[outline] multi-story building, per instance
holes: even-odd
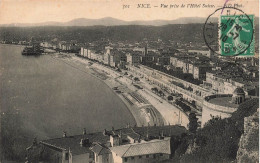
[[[146,51],[145,55],[143,56],[142,54],[141,61],[141,62],[146,63],[152,63],[156,62],[158,57],[159,57],[158,53],[157,53],[154,51]]]
[[[147,53],[147,48],[146,47],[144,48],[138,47],[134,47],[133,50],[135,52],[141,52],[142,56],[145,56]]]
[[[104,54],[103,56],[102,52],[94,51],[90,51],[90,55],[89,59],[91,59],[99,62],[103,62]]]
[[[152,140],[148,142],[143,142],[130,144],[119,146],[111,147],[110,149],[112,153],[113,162],[116,163],[141,163],[158,162],[169,159],[170,157],[171,152],[170,147],[170,137],[167,137],[167,138]]]
[[[62,45],[66,44],[66,41],[60,41],[58,44],[58,49],[62,49]]]
[[[126,55],[124,51],[120,51],[116,49],[112,49],[111,51],[110,49],[110,54],[108,54],[110,59],[109,63],[110,63],[109,65],[113,67],[121,67],[123,64],[123,63],[125,64],[127,60],[127,59]],[[119,65],[120,63],[120,66]]]
[[[206,64],[204,60],[205,58],[206,57],[202,58],[196,57],[195,55],[191,55],[183,54],[184,55],[178,54],[178,56],[171,56],[170,59],[170,64],[174,66],[182,69],[183,73],[188,73],[192,74],[194,79],[205,80],[206,78],[206,71],[210,71],[212,67],[208,62]],[[179,56],[180,55],[182,56]]]
[[[180,65],[182,65],[181,69],[182,67],[183,73],[189,73],[189,71],[192,71],[192,70],[190,70],[190,67],[189,66],[190,64],[188,60],[182,60],[182,61],[179,61],[181,63]],[[193,71],[193,72],[195,72]]]
[[[186,53],[179,53],[174,56],[171,56],[170,59],[170,64],[175,67],[181,68],[183,71],[183,73],[188,73],[192,71],[189,67],[191,66],[189,65],[194,63],[190,60],[194,60],[195,56],[184,54]]]
[[[205,56],[209,58],[211,58],[211,57],[213,54],[214,53],[210,50],[188,50],[188,54],[189,53],[199,54]]]
[[[162,65],[169,65],[170,63],[170,56],[161,56],[157,58],[157,64]]]
[[[93,47],[83,48],[82,46],[80,53],[81,56],[91,59],[96,61],[101,62],[107,65],[114,67],[124,68],[127,61],[127,57],[125,53],[126,53],[125,51],[114,49],[110,47],[105,47],[105,52],[104,52],[97,47]]]
[[[118,52],[118,51],[113,50],[112,54],[111,52],[110,55],[110,66],[114,67],[118,67],[117,66],[120,62],[121,57],[119,53]]]
[[[105,46],[104,60],[104,64],[114,67],[122,67],[120,68],[124,67],[125,63],[127,62],[127,58],[125,52],[126,51],[116,49],[109,46],[107,46],[106,48]]]
[[[194,64],[193,63],[189,63],[189,67],[188,72],[190,74],[194,74]]]
[[[99,51],[94,48],[95,47],[91,47],[85,48],[81,47],[80,54],[82,56],[86,58],[90,59],[100,62],[102,62],[103,64],[104,60],[104,56],[102,51]]]
[[[68,43],[64,41],[62,41],[58,43],[58,48],[63,51],[77,52],[77,51],[81,50],[80,47],[76,46],[78,45],[74,43]]]
[[[194,66],[190,67],[190,69],[193,68],[193,78],[196,79],[202,80],[206,80],[206,72],[211,70],[212,68],[213,67],[208,64],[204,64],[203,63],[199,64],[191,64]]]
[[[140,53],[136,52],[128,52],[126,55],[127,59],[127,63],[131,65],[138,65],[140,63],[140,59],[141,57]]]
[[[110,51],[109,53],[106,49],[106,52],[104,54],[104,64],[109,65],[110,65]]]
[[[248,79],[244,76],[243,76],[242,72],[238,72],[237,70],[214,70],[216,71],[212,71],[206,72],[206,81],[204,81],[204,85],[209,89],[213,90],[216,93],[220,93],[229,94],[233,92],[237,87],[239,87],[243,88],[246,94],[246,95],[259,96],[259,92],[257,91],[259,87],[258,88],[258,83],[256,80]]]
[[[43,42],[39,44],[41,45],[40,46],[44,47],[45,48],[51,48],[52,46],[52,44],[48,42]],[[20,43],[20,42],[19,41],[19,43]]]

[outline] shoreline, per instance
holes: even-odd
[[[1,115],[5,120],[3,125],[8,133],[3,134],[3,138],[10,138],[11,141],[4,145],[6,149],[18,154],[22,157],[26,154],[25,149],[31,144],[34,137],[40,140],[62,137],[62,131],[66,131],[70,135],[75,135],[82,132],[82,128],[86,127],[87,132],[94,132],[101,131],[105,128],[109,130],[112,126],[116,128],[124,128],[129,122],[132,126],[136,123],[134,118],[121,100],[114,96],[110,89],[100,81],[96,80],[89,70],[84,68],[82,64],[74,64],[69,57],[68,61],[58,58],[54,55],[41,55],[37,57],[31,56],[25,56],[21,55],[22,46],[1,45],[1,67],[2,75],[1,82],[5,85],[1,91],[5,96],[1,99],[1,103],[5,104],[1,110]],[[71,65],[85,71],[81,72],[62,62],[66,62]],[[76,78],[79,82],[74,82]],[[92,100],[90,97],[94,97]]]
[[[118,86],[120,86],[120,84],[114,80],[114,82],[113,84],[112,81],[113,79],[110,77],[105,78],[107,79],[102,79],[100,73],[92,67],[87,64],[92,63],[94,63],[93,62],[85,58],[81,58],[77,56],[70,56],[75,54],[71,53],[62,53],[62,55],[69,55],[65,57],[64,56],[60,57],[58,52],[53,54],[56,56],[48,55],[55,59],[59,60],[67,64],[68,64],[74,68],[79,69],[74,65],[72,65],[66,62],[79,62],[83,64],[85,64],[85,69],[83,70],[80,69],[80,71],[83,71],[88,74],[97,79],[103,83],[108,87],[109,87],[113,94],[120,98],[120,99],[122,102],[127,108],[129,112],[133,117],[135,121],[136,126],[140,127],[145,124],[143,124],[143,118],[138,115],[138,114],[127,102],[123,97],[116,93],[113,89],[113,87]],[[104,75],[108,76],[107,74]]]
[[[144,82],[139,83],[146,89],[137,89],[133,84],[132,79],[125,75],[109,67],[83,57],[77,56],[72,53],[54,53],[54,57],[59,60],[65,62],[70,62],[84,65],[84,72],[89,74],[105,84],[108,87],[117,95],[127,108],[133,117],[137,126],[162,125],[178,125],[186,127],[189,123],[188,118],[183,112],[163,99],[161,99],[155,95],[146,87],[148,83]],[[136,99],[136,95],[139,98],[144,99],[143,103],[139,101],[140,99]],[[118,87],[119,89],[114,89]]]
[[[148,117],[143,117],[142,112],[139,111],[140,108],[135,106],[130,105],[128,101],[124,97],[123,93],[116,93],[115,90],[112,89],[115,87],[121,87],[124,89],[128,89],[126,85],[123,84],[113,77],[110,77],[114,74],[119,75],[120,77],[120,73],[110,69],[109,67],[96,63],[85,58],[83,58],[76,56],[72,56],[72,58],[80,62],[84,62],[85,64],[94,63],[90,66],[86,66],[86,68],[92,71],[91,74],[92,75],[106,84],[121,100],[128,109],[134,118],[138,127],[152,125],[162,125],[166,124],[165,121],[165,120],[160,113],[156,108],[150,109],[150,107],[148,111],[152,110],[150,111],[156,112],[155,117],[155,120],[151,122],[152,121],[147,122],[145,118],[147,118]],[[105,73],[106,76],[108,76],[105,80],[99,77],[101,73]],[[110,74],[104,70],[102,70],[98,67],[102,66],[102,68],[108,69],[112,71]],[[92,74],[94,69],[95,68],[96,68],[94,74]],[[154,117],[152,117],[150,120]],[[103,72],[98,72],[101,71]]]

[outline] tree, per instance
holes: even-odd
[[[195,107],[196,107],[196,103],[193,99],[192,101],[192,105]]]
[[[164,91],[159,90],[161,91],[158,92],[160,96],[164,96],[166,95],[162,92]]]
[[[173,96],[169,95],[171,96],[168,96],[168,100],[171,101],[173,101]]]
[[[212,118],[207,122],[206,122],[204,126],[206,126],[210,125],[211,126],[218,121],[221,120],[221,117],[217,116],[211,116]]]
[[[155,88],[151,88],[153,92],[158,93],[158,88],[154,87]]]
[[[186,89],[192,92],[193,91],[193,87],[192,89],[190,86]]]
[[[134,79],[136,82],[141,80],[138,79],[140,78],[135,77]]]
[[[220,119],[220,117],[214,117],[202,128],[197,131],[193,136],[196,140],[193,138],[190,139],[195,141],[198,147],[193,153],[189,154],[185,154],[181,153],[180,162],[210,162],[214,163],[221,162],[233,162],[236,160],[237,152],[238,151],[240,138],[243,133],[244,127],[244,117],[250,116],[250,115],[254,114],[259,107],[259,99],[256,98],[246,101],[240,105],[236,112],[234,112],[230,118]],[[253,137],[254,140],[257,140],[259,134],[255,134]],[[195,118],[195,114],[189,116],[189,119]],[[189,129],[191,129],[191,124],[189,124]]]
[[[189,131],[193,133],[196,133],[196,131],[198,127],[198,118],[197,118],[195,113],[190,113],[189,116]]]

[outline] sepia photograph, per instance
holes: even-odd
[[[0,163],[259,163],[259,0],[33,0],[0,0]]]

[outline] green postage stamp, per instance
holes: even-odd
[[[253,56],[255,52],[254,31],[254,15],[221,15],[220,18],[219,34],[219,38],[220,52],[222,56]]]

